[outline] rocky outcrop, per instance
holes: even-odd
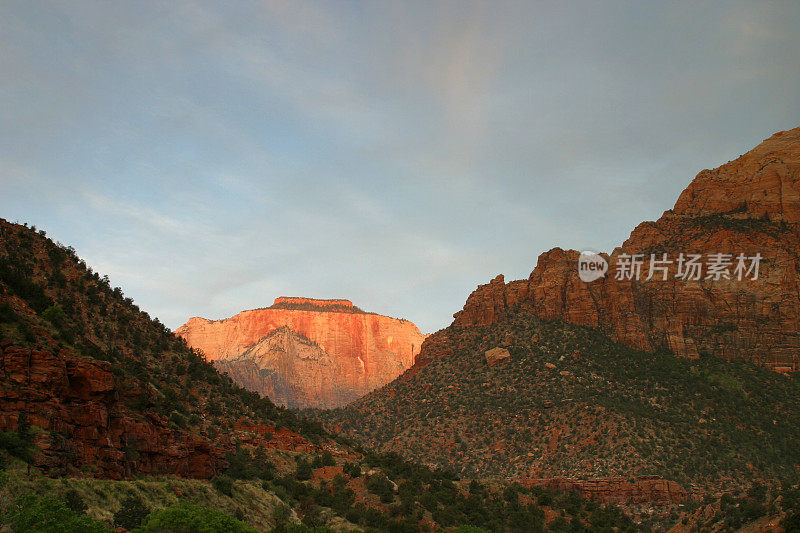
[[[210,478],[224,468],[223,451],[207,441],[184,432],[172,430],[164,419],[154,414],[143,416],[128,409],[122,399],[135,397],[145,406],[152,400],[149,390],[139,388],[132,382],[120,383],[107,362],[79,358],[64,351],[58,353],[45,349],[34,349],[17,346],[9,340],[0,340],[0,430],[16,430],[23,415],[31,425],[41,429],[33,433],[38,451],[34,458],[34,465],[52,473],[66,472],[69,468],[88,468],[96,475],[117,479],[135,474],[173,474],[190,477]]]
[[[632,479],[617,478],[578,480],[563,478],[528,479],[520,483],[525,486],[540,486],[559,491],[575,491],[584,496],[603,503],[624,504],[640,504],[644,503],[661,505],[668,504],[679,504],[687,501],[687,493],[678,483],[655,476],[644,476]]]
[[[604,256],[610,264],[607,276],[587,284],[578,277],[578,251],[557,248],[542,254],[528,279],[505,283],[501,275],[471,294],[462,310],[454,315],[456,327],[486,326],[495,322],[512,306],[521,305],[534,309],[541,318],[563,320],[575,324],[603,328],[616,340],[635,348],[649,351],[664,347],[685,358],[711,354],[729,359],[746,358],[781,372],[800,370],[800,292],[800,128],[776,134],[746,154],[714,170],[702,170],[680,196],[673,209],[664,213],[658,221],[641,223],[622,246]],[[699,280],[676,279],[679,254],[703,254],[703,262],[716,253],[731,254],[730,279],[707,279],[705,270]],[[643,262],[640,279],[616,279],[622,255],[642,254]],[[737,255],[762,256],[757,279],[734,276]],[[648,280],[650,259],[661,259],[667,253],[667,275],[654,269],[652,278]]]
[[[215,366],[245,388],[256,391],[278,403],[292,408],[313,406],[327,408],[345,404],[359,397],[359,392],[351,387],[347,375],[337,360],[307,338],[284,326],[275,330],[234,358],[215,361]]]
[[[328,408],[342,405],[391,381],[413,365],[424,338],[415,325],[409,321],[363,312],[347,300],[321,300],[281,297],[269,308],[244,311],[228,319],[214,321],[201,318],[192,318],[175,332],[243,386],[269,397],[278,404],[294,407],[317,407]]]
[[[488,366],[494,366],[500,364],[509,360],[511,356],[508,350],[500,347],[496,347],[486,351],[485,354],[486,361]]]

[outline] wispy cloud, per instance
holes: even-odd
[[[281,293],[351,298],[364,308],[416,320],[428,332],[446,324],[474,286],[503,271],[508,278],[528,276],[541,252],[554,245],[601,248],[621,242],[639,220],[658,217],[697,171],[731,159],[774,131],[800,123],[800,36],[795,27],[800,7],[786,3],[714,2],[599,4],[592,2],[342,2],[274,0],[231,4],[182,0],[168,3],[4,2],[0,11],[0,216],[32,222],[71,245],[145,307],[174,328],[191,315],[218,317],[266,304]]]

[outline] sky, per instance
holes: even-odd
[[[540,254],[553,247],[610,251],[641,221],[657,219],[699,171],[731,161],[775,132],[800,126],[800,4],[795,2],[450,2],[410,1],[58,2],[0,1],[0,218],[36,225],[55,240],[75,247],[80,256],[151,314],[175,329],[193,315],[215,319],[267,305],[280,295],[349,299],[365,310],[412,320],[426,333],[447,326],[474,288],[501,273],[509,280],[528,277]]]

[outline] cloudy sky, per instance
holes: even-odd
[[[510,280],[529,276],[540,253],[554,246],[611,250],[642,220],[658,218],[697,172],[733,159],[776,131],[800,126],[800,4],[759,2],[361,2],[41,2],[1,0],[0,9],[0,217],[42,227],[53,238],[69,245],[153,315],[175,328],[191,316],[226,317],[244,309],[267,306],[279,295],[349,298],[366,310],[412,319],[427,333],[447,325],[473,288],[501,272]]]

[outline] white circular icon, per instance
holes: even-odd
[[[608,261],[598,253],[593,251],[582,251],[578,259],[578,273],[581,280],[587,283],[594,281],[603,277],[608,270]]]

